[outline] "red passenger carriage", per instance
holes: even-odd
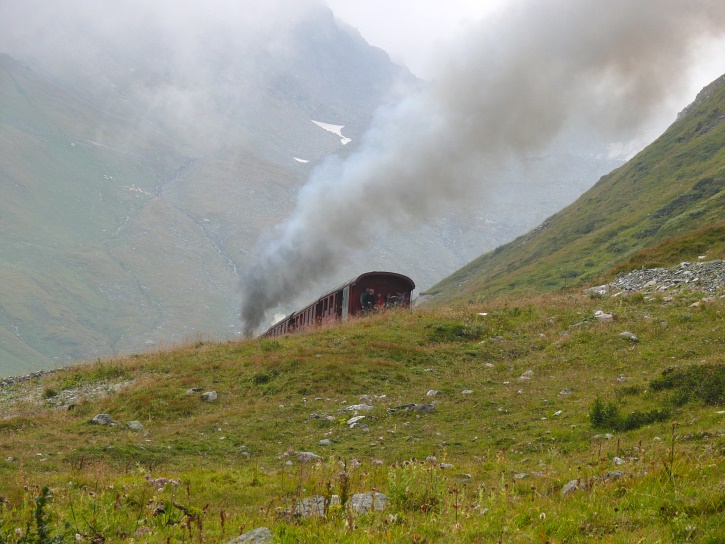
[[[311,326],[321,325],[340,320],[347,320],[350,316],[362,313],[362,308],[360,299],[363,290],[370,288],[374,289],[376,295],[382,295],[382,299],[388,305],[410,307],[411,294],[415,287],[415,283],[405,275],[389,272],[367,272],[324,294],[316,301],[303,309],[284,318],[268,329],[262,336],[272,337],[290,333],[304,329]]]

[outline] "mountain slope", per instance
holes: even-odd
[[[490,295],[531,291],[548,291],[595,280],[629,256],[676,236],[681,236],[701,228],[725,222],[725,89],[725,75],[704,89],[698,98],[663,135],[626,164],[604,177],[574,203],[548,219],[531,232],[480,257],[436,285],[427,292],[435,301],[460,300],[479,300]]]
[[[311,165],[341,148],[340,138],[311,123],[311,118],[344,124],[346,136],[356,137],[375,109],[401,80],[414,81],[407,71],[391,63],[385,52],[371,48],[360,36],[338,26],[329,10],[321,9],[290,30],[288,50],[270,57],[263,44],[243,54],[227,47],[215,52],[218,69],[192,74],[193,66],[176,66],[172,51],[157,48],[152,56],[145,51],[155,37],[94,43],[67,42],[62,51],[29,51],[22,62],[6,54],[0,55],[0,272],[0,375],[20,374],[35,369],[117,353],[127,353],[197,335],[230,336],[238,327],[238,302],[235,296],[239,270],[245,265],[260,233],[284,219]],[[23,54],[23,44],[5,43],[16,54]],[[293,155],[311,161],[309,166],[293,161]],[[360,72],[369,84],[361,89]]]

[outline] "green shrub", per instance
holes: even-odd
[[[661,376],[651,381],[650,386],[653,391],[673,390],[671,401],[673,405],[680,406],[695,399],[701,400],[705,405],[725,405],[725,364],[705,364],[703,365],[693,365],[683,369],[673,368],[664,370]]]
[[[654,409],[646,412],[638,411],[631,412],[625,416],[622,416],[617,405],[614,402],[604,403],[598,396],[594,401],[590,410],[589,417],[591,423],[594,428],[606,430],[612,430],[621,432],[633,430],[654,422],[667,420],[670,416],[669,410],[665,409]]]
[[[58,394],[57,390],[51,387],[47,387],[43,390],[42,394],[42,398],[47,399],[53,398],[54,397]]]
[[[268,374],[264,373],[256,373],[252,378],[252,382],[256,385],[262,385],[267,384],[271,381],[272,377]]]
[[[593,427],[599,429],[607,429],[616,428],[616,425],[620,418],[619,410],[615,403],[609,403],[605,404],[598,396],[593,403],[589,413],[589,418]]]

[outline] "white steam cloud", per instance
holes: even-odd
[[[333,273],[351,250],[363,248],[378,231],[425,222],[443,203],[462,202],[478,192],[502,161],[550,144],[565,131],[584,126],[616,139],[631,135],[684,80],[696,48],[706,40],[721,36],[725,30],[725,3],[720,0],[610,0],[553,0],[545,2],[532,1],[516,3],[495,22],[490,20],[450,55],[431,88],[393,107],[380,110],[357,151],[344,160],[334,156],[316,169],[301,192],[293,216],[259,247],[257,259],[242,281],[243,299],[241,314],[245,335],[253,334],[264,319],[265,313],[311,285],[315,280]]]

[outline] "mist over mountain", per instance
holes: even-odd
[[[238,278],[254,259],[260,237],[267,240],[291,213],[300,190],[315,166],[335,153],[343,158],[355,151],[376,110],[425,85],[316,2],[301,2],[290,10],[287,2],[229,4],[218,0],[202,10],[190,2],[128,2],[118,6],[76,1],[70,8],[38,1],[7,1],[0,6],[0,330],[0,376],[81,360],[149,349],[201,335],[224,339],[240,331]],[[588,152],[534,154],[505,172],[496,172],[497,182],[485,201],[470,202],[465,212],[442,208],[426,225],[378,235],[364,252],[356,253],[329,278],[298,291],[277,310],[286,313],[330,285],[366,270],[389,269],[412,276],[423,289],[475,257],[525,231],[573,199],[619,162],[594,157]],[[381,202],[394,198],[384,192],[373,196]],[[412,164],[423,157],[409,156]]]

